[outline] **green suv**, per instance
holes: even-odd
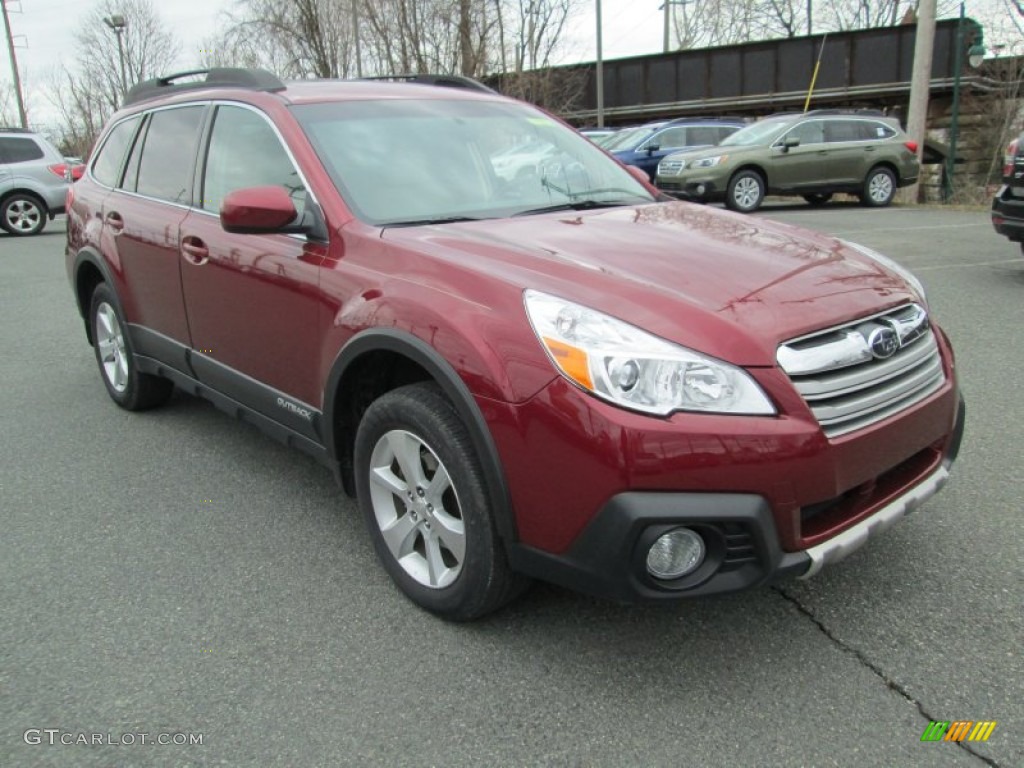
[[[857,194],[865,206],[886,206],[892,201],[896,189],[918,181],[917,145],[901,130],[897,121],[875,111],[846,112],[834,110],[818,110],[805,113],[771,116],[738,131],[713,148],[669,155],[658,165],[656,183],[662,191],[679,198],[701,201],[723,201],[730,209],[744,213],[758,210],[766,194],[799,195],[813,205],[825,204],[836,192]]]

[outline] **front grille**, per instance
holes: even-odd
[[[683,191],[683,184],[676,182],[669,182],[659,179],[656,186],[660,189],[672,191]]]
[[[667,160],[660,163],[657,171],[658,175],[667,175],[676,176],[681,172],[685,164],[684,161],[678,160]]]
[[[913,304],[889,312],[787,342],[778,349],[777,358],[818,421],[827,437],[834,438],[874,424],[922,401],[941,387],[945,378],[939,349],[924,309]]]

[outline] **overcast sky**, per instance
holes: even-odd
[[[31,123],[45,122],[52,110],[43,91],[52,71],[72,53],[76,27],[95,4],[81,0],[7,0],[13,34]],[[605,58],[613,58],[660,51],[663,31],[659,0],[602,0]],[[158,3],[159,13],[181,42],[180,70],[196,65],[201,40],[217,31],[219,13],[231,7],[233,0],[173,0]],[[595,55],[596,25],[595,2],[587,3],[576,20],[567,40],[567,63],[593,59]],[[0,80],[11,80],[7,56],[0,56]]]

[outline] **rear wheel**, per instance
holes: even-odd
[[[11,235],[22,236],[35,235],[42,231],[45,226],[48,213],[45,205],[40,199],[33,195],[25,193],[16,193],[5,198],[0,209],[0,226]]]
[[[830,201],[832,197],[832,193],[810,193],[802,196],[808,204],[815,207],[824,205]]]
[[[871,207],[881,207],[889,205],[892,201],[896,190],[896,177],[892,171],[884,167],[876,167],[869,172],[865,180],[861,198],[862,204]]]
[[[762,203],[765,193],[765,183],[760,174],[752,170],[745,170],[737,173],[730,179],[725,200],[727,207],[735,211],[746,213],[756,211]]]
[[[379,558],[398,587],[416,604],[449,620],[472,620],[495,610],[519,594],[526,581],[510,571],[489,507],[486,481],[470,437],[453,405],[434,384],[418,383],[387,392],[371,404],[360,422],[355,443],[355,467],[358,500]]]
[[[90,320],[95,351],[102,378],[112,400],[121,407],[132,411],[149,409],[163,404],[171,395],[174,385],[168,380],[138,372],[125,323],[118,309],[113,293],[105,283],[100,283],[93,292],[90,307]]]

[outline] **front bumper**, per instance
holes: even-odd
[[[724,198],[724,183],[716,179],[688,179],[681,177],[658,177],[655,183],[658,189],[674,197],[684,200],[710,201]]]
[[[873,493],[866,513],[838,532],[795,549],[787,547],[772,500],[758,493],[677,491],[628,491],[616,493],[607,500],[566,550],[557,553],[521,542],[508,547],[510,563],[515,570],[582,592],[625,602],[652,602],[727,593],[793,578],[810,578],[825,566],[840,561],[911,512],[943,487],[958,453],[964,429],[965,404],[957,394],[955,421],[941,443],[921,452],[931,454],[923,464],[916,455],[904,463],[913,466],[913,479],[887,485],[883,475],[871,483],[871,492],[859,489],[855,493]],[[674,581],[661,581],[648,574],[645,565],[647,550],[658,536],[679,525],[699,532],[706,544],[707,559],[694,573]]]
[[[1012,195],[1009,186],[1005,185],[1000,188],[992,203],[991,216],[993,226],[996,232],[1015,242],[1024,242],[1024,197],[1016,197]]]

